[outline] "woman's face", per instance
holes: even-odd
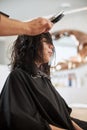
[[[42,40],[43,46],[43,61],[44,63],[48,63],[49,62],[52,55],[53,55],[53,51],[54,47],[51,43],[47,43],[47,40],[45,38]]]

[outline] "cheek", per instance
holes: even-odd
[[[49,56],[48,52],[45,52],[43,56],[44,62],[49,62],[51,57]]]
[[[48,46],[44,46],[43,56],[44,62],[49,62],[51,57],[50,56],[49,52],[48,54],[49,50],[49,47]]]
[[[48,57],[48,50],[45,46],[43,53],[43,57],[45,58]]]

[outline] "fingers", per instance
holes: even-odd
[[[40,18],[33,19],[32,21],[28,22],[27,21],[28,29],[26,29],[30,31],[29,33],[27,30],[27,34],[33,35],[37,35],[43,33],[43,32],[47,32],[53,27],[53,23],[49,20],[48,19],[39,17]]]
[[[43,28],[43,32],[48,32],[53,26],[53,24],[50,20],[43,18],[41,22],[43,23],[41,23]]]

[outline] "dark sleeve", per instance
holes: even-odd
[[[25,130],[50,130],[49,124],[42,118],[38,111],[32,98],[31,94],[28,89],[29,85],[28,87],[24,76],[25,75],[23,75],[18,72],[12,72],[8,77],[4,87],[4,89],[2,93],[3,107],[5,118],[8,125],[12,130],[20,130],[18,129]]]
[[[8,17],[9,17],[9,15],[5,13],[0,11],[0,14],[5,16]]]

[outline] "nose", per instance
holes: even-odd
[[[50,49],[53,54],[54,51],[54,47],[52,46],[51,45]]]
[[[53,49],[51,47],[51,53],[53,53]]]
[[[53,53],[53,48],[50,48],[49,52],[51,56]]]

